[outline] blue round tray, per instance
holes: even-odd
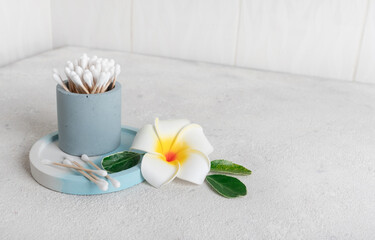
[[[110,174],[111,177],[121,182],[121,186],[118,188],[113,187],[108,180],[109,186],[108,191],[102,191],[93,183],[76,171],[62,167],[56,166],[46,165],[42,163],[42,159],[47,159],[52,161],[61,163],[65,157],[78,162],[83,166],[87,168],[92,168],[91,166],[84,162],[78,157],[70,155],[62,151],[58,147],[58,133],[54,132],[43,137],[36,142],[31,148],[29,156],[31,171],[33,178],[39,183],[45,187],[59,192],[71,194],[84,195],[102,194],[119,191],[133,186],[144,181],[140,169],[140,163],[132,168],[116,173]],[[103,157],[118,152],[129,150],[138,129],[126,126],[122,126],[121,137],[121,144],[117,149],[109,153],[103,155],[91,157],[90,158],[96,165],[101,166],[101,161]]]

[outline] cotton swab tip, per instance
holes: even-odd
[[[93,77],[92,73],[88,70],[85,70],[84,75],[83,73],[83,78],[86,84],[91,88],[93,84]]]
[[[108,182],[104,181],[97,181],[96,184],[99,188],[99,189],[103,191],[107,191],[108,189]]]
[[[69,165],[73,165],[71,161],[68,159],[66,158],[63,160],[63,164]]]
[[[81,160],[86,161],[86,162],[90,160],[88,156],[89,155],[84,154],[81,156]]]
[[[61,78],[58,74],[54,73],[53,76],[54,80],[59,84],[62,85],[63,83],[62,84],[62,79]]]
[[[119,188],[121,185],[121,184],[118,180],[111,178],[109,179],[111,183],[115,188]]]
[[[92,172],[100,176],[104,176],[103,177],[107,176],[107,171],[103,170],[93,170]]]
[[[74,70],[74,66],[72,62],[71,61],[67,61],[66,65],[70,70]]]

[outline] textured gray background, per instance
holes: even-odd
[[[177,239],[372,239],[375,234],[375,86],[366,84],[350,83],[283,74],[255,71],[224,66],[166,59],[123,53],[77,48],[61,48],[0,68],[0,151],[2,155],[0,159],[0,239],[7,239]],[[166,118],[187,118],[202,125],[215,150],[211,159],[224,158],[242,164],[253,170],[253,176],[239,177],[248,187],[248,196],[241,198],[229,200],[216,195],[206,184],[199,186],[176,180],[158,190],[145,183],[121,192],[97,196],[74,196],[51,191],[41,186],[31,178],[28,160],[28,153],[33,143],[41,137],[57,129],[56,113],[55,84],[51,76],[51,68],[64,65],[66,60],[78,58],[84,52],[114,59],[121,64],[123,71],[120,78],[123,88],[123,124],[139,127],[152,122],[154,117]]]

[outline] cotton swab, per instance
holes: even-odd
[[[113,67],[115,64],[115,60],[114,59],[110,59],[110,62],[109,60],[108,65],[109,67]]]
[[[69,75],[70,80],[74,83],[72,84],[74,87],[76,92],[78,93],[82,93],[83,92],[79,90],[80,85],[80,81],[79,76],[73,71],[75,70],[72,70]]]
[[[68,67],[65,67],[64,71],[69,83],[68,86],[71,92],[75,92],[76,90],[72,81],[70,77],[70,74],[72,70]]]
[[[80,59],[80,64],[83,69],[86,69],[88,64],[89,59],[86,53],[84,53],[82,57]]]
[[[60,75],[56,74],[58,73],[53,73],[53,77],[57,83],[67,91],[70,92],[69,90],[64,83],[61,78]]]
[[[99,73],[102,72],[102,64],[98,62],[97,62],[95,66],[95,68]]]
[[[77,85],[83,89],[85,93],[89,94],[88,90],[86,88],[83,84],[80,77],[78,75],[75,71],[71,71],[70,74],[70,76],[75,85]]]
[[[99,78],[99,79],[91,93],[95,93],[100,92],[102,86],[106,84],[106,83],[109,79],[109,72],[101,72]]]
[[[72,62],[71,61],[67,61],[66,65],[70,70],[74,70],[74,66]]]
[[[84,72],[82,68],[79,66],[75,66],[75,71],[80,78],[82,79],[83,72]]]
[[[100,170],[100,169],[96,164],[92,162],[86,154],[84,154],[81,156],[81,160],[82,160],[90,164],[97,169]],[[105,176],[111,183],[115,188],[119,188],[121,185],[121,184],[118,180],[114,179],[108,175],[106,176]]]
[[[115,86],[116,80],[121,71],[121,68],[119,64],[116,64],[115,69],[115,75],[114,80],[113,80],[111,89],[113,89]]]
[[[83,168],[83,166],[82,166],[78,163],[77,162],[70,159],[66,157],[65,157],[63,161],[64,164],[69,165],[74,165],[78,167]],[[99,181],[106,181],[102,179],[97,176],[91,172],[87,172],[90,176]]]
[[[92,88],[94,82],[93,81],[93,76],[91,72],[90,71],[86,69],[83,75],[83,78],[85,82],[90,89]]]
[[[82,168],[69,165],[55,162],[52,161],[47,159],[43,159],[41,162],[46,165],[53,165],[60,166],[68,168],[72,168],[78,170],[86,171],[87,172],[91,172],[103,177],[107,176],[107,172],[104,170],[97,170]]]
[[[93,76],[94,83],[97,83],[99,79],[100,73],[93,64],[91,67],[90,65],[90,70]]]
[[[112,67],[109,72],[109,80],[108,78],[107,82],[102,89],[101,92],[105,92],[108,88],[109,86],[112,82],[114,78],[114,67]]]
[[[71,70],[72,71],[69,67],[65,67],[64,70],[64,72],[67,78],[69,78],[70,74]]]
[[[99,93],[101,93],[105,91],[105,87],[109,81],[111,76],[111,75],[109,71],[105,71],[107,72],[104,72],[104,76],[103,80],[100,84],[101,88],[100,87]]]
[[[76,58],[73,62],[74,66],[78,66],[78,60]]]
[[[109,190],[108,189],[108,183],[105,181],[97,179],[94,178],[85,172],[81,170],[78,170],[78,172],[79,172],[87,178],[98,186],[100,190],[105,191]],[[74,167],[71,161],[67,159],[64,159],[63,163],[72,167]],[[77,164],[79,165],[78,162]],[[75,161],[74,163],[76,163]]]
[[[93,56],[89,61],[89,65],[91,68],[91,64],[92,66],[94,62],[95,63],[97,59],[97,56]]]

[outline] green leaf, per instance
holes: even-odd
[[[223,196],[227,198],[233,198],[241,196],[245,196],[247,194],[247,190],[245,185],[239,180],[236,178],[224,175],[216,174],[212,175],[207,175],[206,180],[213,189]]]
[[[251,170],[248,169],[240,165],[234,163],[230,161],[224,160],[215,160],[211,162],[211,169],[209,169],[213,172],[227,173],[232,174],[245,175],[249,175],[252,173]]]
[[[123,152],[119,152],[108,156],[102,159],[102,167],[107,171],[111,173],[119,172],[130,168],[138,164],[141,158],[141,154],[133,152],[125,151]]]

